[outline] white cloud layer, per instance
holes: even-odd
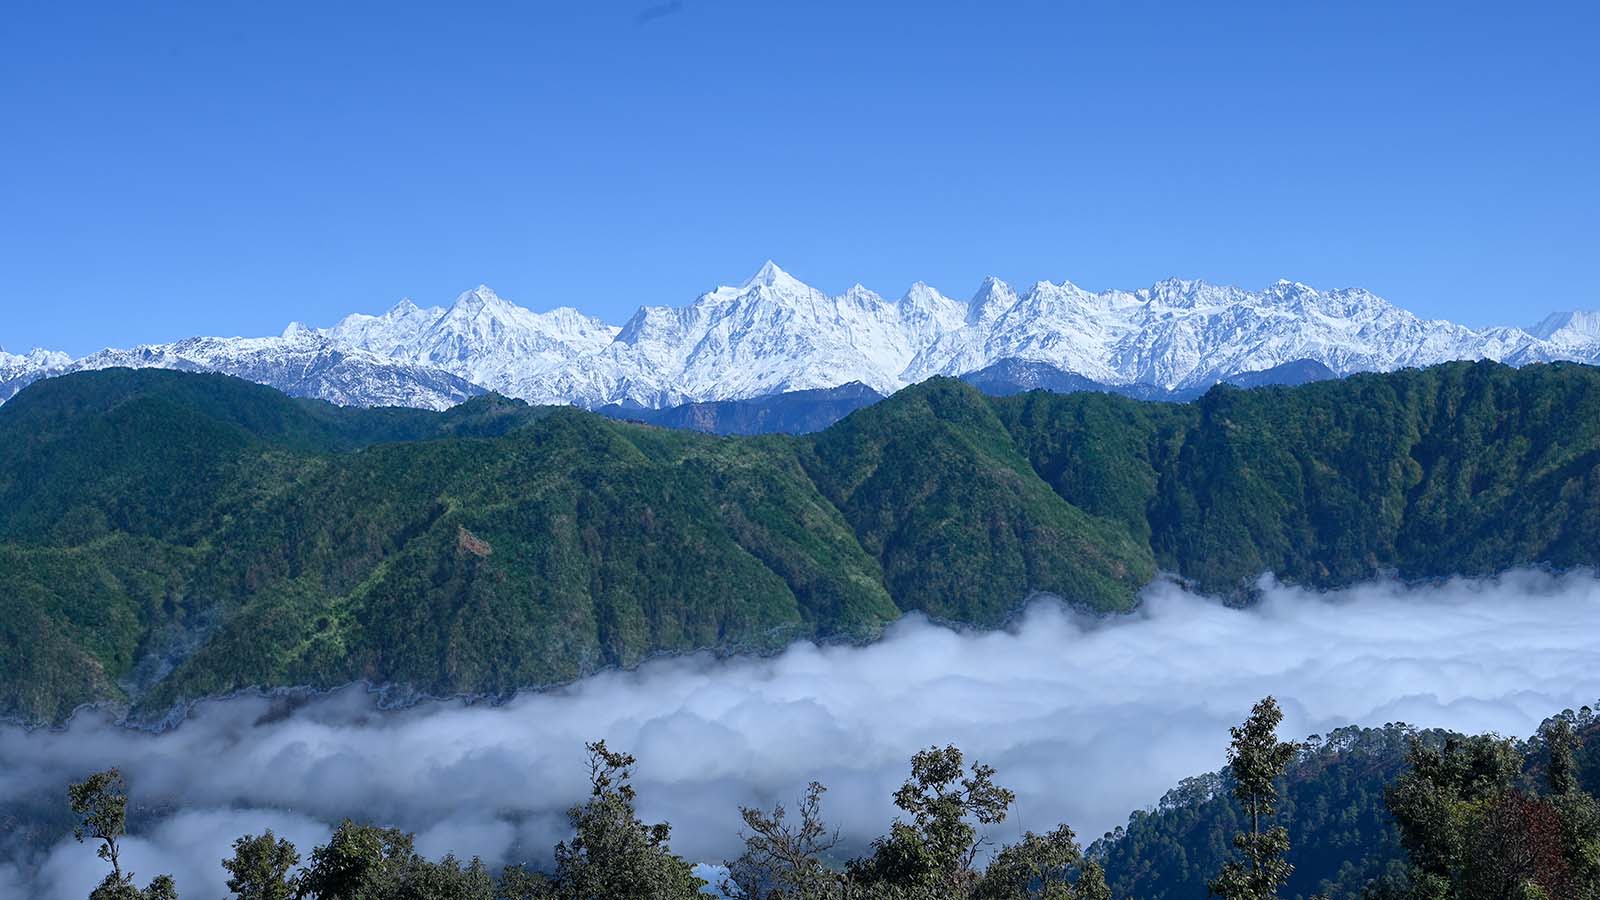
[[[652,662],[634,672],[603,674],[558,691],[524,695],[498,707],[436,701],[403,711],[377,712],[367,692],[351,688],[287,709],[282,701],[246,697],[205,703],[177,730],[160,735],[131,732],[88,713],[61,731],[0,730],[0,809],[60,804],[66,782],[111,765],[121,766],[146,821],[124,853],[141,880],[168,870],[187,896],[224,895],[221,861],[234,837],[270,827],[308,851],[344,815],[417,831],[419,850],[436,857],[449,850],[491,862],[544,861],[565,830],[563,810],[583,795],[582,743],[597,738],[638,755],[642,813],[674,823],[674,848],[692,859],[717,860],[735,851],[738,805],[791,801],[811,778],[831,786],[823,811],[855,842],[882,833],[893,814],[889,798],[916,748],[952,742],[999,769],[999,781],[1019,793],[1013,827],[1045,828],[1063,820],[1090,838],[1117,824],[1182,778],[1222,765],[1228,730],[1263,694],[1274,693],[1286,708],[1285,735],[1300,736],[1345,725],[1391,722],[1526,735],[1546,716],[1600,696],[1600,583],[1592,575],[1515,574],[1410,588],[1383,581],[1325,595],[1270,585],[1258,607],[1234,610],[1165,582],[1150,587],[1137,614],[1098,620],[1040,602],[1007,632],[958,633],[912,617],[866,648],[795,645],[776,658],[715,660],[705,656]],[[79,900],[103,874],[92,849],[66,838],[27,858],[0,860],[0,894]]]

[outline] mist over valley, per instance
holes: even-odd
[[[586,793],[583,743],[602,738],[637,755],[641,814],[674,824],[673,849],[692,860],[716,863],[737,854],[738,806],[792,802],[812,779],[830,786],[823,810],[853,850],[863,850],[895,812],[889,800],[913,751],[952,742],[990,765],[1021,798],[1012,818],[990,831],[999,840],[1066,822],[1089,840],[1119,824],[1184,778],[1220,767],[1228,728],[1264,693],[1277,695],[1285,711],[1284,734],[1297,737],[1389,722],[1527,737],[1554,712],[1596,702],[1600,665],[1600,578],[1521,571],[1412,587],[1384,580],[1324,594],[1265,582],[1259,602],[1241,609],[1162,581],[1149,586],[1134,613],[1101,619],[1042,599],[1004,631],[957,631],[911,616],[865,647],[795,644],[772,658],[667,658],[495,705],[433,701],[386,712],[359,686],[293,704],[261,696],[205,701],[177,728],[157,734],[122,728],[104,714],[83,710],[61,729],[0,730],[0,804],[27,827],[10,829],[5,845],[11,882],[35,898],[81,897],[100,879],[81,847],[60,831],[61,786],[87,772],[116,764],[125,772],[136,800],[125,858],[140,873],[173,872],[183,892],[218,894],[225,873],[217,866],[235,836],[270,827],[304,847],[323,841],[342,817],[352,816],[412,830],[424,855],[480,855],[490,864],[542,863],[566,829],[565,810]]]

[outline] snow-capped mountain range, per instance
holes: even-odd
[[[448,307],[421,308],[407,299],[381,315],[353,314],[325,329],[293,323],[277,338],[200,338],[100,352],[75,360],[58,353],[0,354],[0,402],[37,377],[111,366],[147,366],[223,372],[336,403],[444,408],[487,389],[538,403],[663,407],[686,402],[736,400],[858,382],[885,394],[934,375],[965,375],[1007,360],[1042,363],[1105,385],[1191,392],[1232,377],[1302,360],[1319,362],[1339,375],[1486,357],[1514,364],[1560,360],[1600,362],[1600,312],[1557,312],[1530,329],[1503,327],[1473,329],[1444,320],[1425,320],[1363,289],[1322,290],[1282,280],[1260,291],[1173,278],[1141,290],[1090,292],[1068,282],[1039,282],[1021,291],[989,277],[966,303],[919,282],[895,300],[858,285],[832,297],[768,263],[742,285],[718,287],[683,306],[642,306],[619,328],[567,306],[539,314],[501,298],[485,285],[462,294]]]
[[[26,385],[41,378],[79,371],[117,367],[155,368],[224,373],[274,387],[292,396],[311,397],[351,406],[409,406],[441,410],[486,391],[452,373],[387,358],[344,345],[317,334],[293,329],[278,337],[252,338],[197,337],[166,344],[139,345],[128,349],[106,349],[75,360],[65,354],[35,350],[24,357],[0,352],[0,403],[9,399]]]

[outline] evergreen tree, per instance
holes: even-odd
[[[1232,741],[1228,754],[1229,765],[1235,783],[1233,793],[1243,806],[1250,828],[1235,835],[1234,844],[1244,857],[1226,862],[1218,876],[1209,885],[1210,892],[1227,900],[1276,900],[1279,890],[1294,869],[1284,858],[1289,849],[1289,835],[1282,825],[1263,830],[1264,823],[1275,815],[1278,796],[1276,784],[1297,751],[1299,745],[1278,741],[1276,731],[1283,717],[1275,698],[1269,696],[1256,704],[1246,722],[1231,729]]]
[[[1566,795],[1578,789],[1575,760],[1577,740],[1570,721],[1559,716],[1550,720],[1541,731],[1548,749],[1547,780],[1549,790],[1552,795]]]
[[[553,895],[558,900],[695,900],[706,883],[692,874],[692,866],[668,850],[669,824],[645,825],[635,814],[636,793],[630,783],[635,757],[609,750],[603,740],[589,745],[591,793],[588,801],[568,812],[576,834],[571,840],[557,845]]]

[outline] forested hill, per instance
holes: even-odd
[[[1390,786],[1411,767],[1408,756],[1414,741],[1438,749],[1452,738],[1465,743],[1466,736],[1393,723],[1381,728],[1345,727],[1304,744],[1279,780],[1278,822],[1293,836],[1287,858],[1295,868],[1281,891],[1282,900],[1353,900],[1422,896],[1398,889],[1406,883],[1406,852],[1387,797]],[[1235,780],[1226,769],[1187,780],[1164,796],[1156,808],[1133,813],[1128,822],[1094,843],[1088,854],[1104,866],[1113,896],[1155,900],[1184,900],[1208,896],[1208,883],[1234,851],[1232,836],[1247,825],[1248,816],[1231,792]],[[1569,710],[1547,721],[1565,720],[1575,736],[1573,773],[1578,787],[1589,794],[1600,792],[1600,720],[1588,705],[1575,713]],[[1530,739],[1511,743],[1521,772],[1514,786],[1532,797],[1548,778],[1549,743],[1544,728]]]
[[[505,692],[690,648],[769,650],[797,637],[866,638],[907,609],[981,626],[999,623],[1033,591],[1051,592],[1098,610],[1124,610],[1158,569],[1178,572],[1210,591],[1239,592],[1266,569],[1294,582],[1333,586],[1392,569],[1407,577],[1486,573],[1529,562],[1564,567],[1600,563],[1600,370],[1578,365],[1459,364],[1287,388],[1216,389],[1191,405],[1144,403],[1104,394],[986,396],[954,379],[931,379],[808,437],[721,438],[630,424],[567,408],[530,407],[490,395],[443,412],[337,409],[227,377],[150,370],[86,372],[36,383],[0,409],[0,715],[57,721],[82,701],[126,701],[139,716],[159,715],[183,699],[250,686],[332,685],[360,678],[433,692]]]

